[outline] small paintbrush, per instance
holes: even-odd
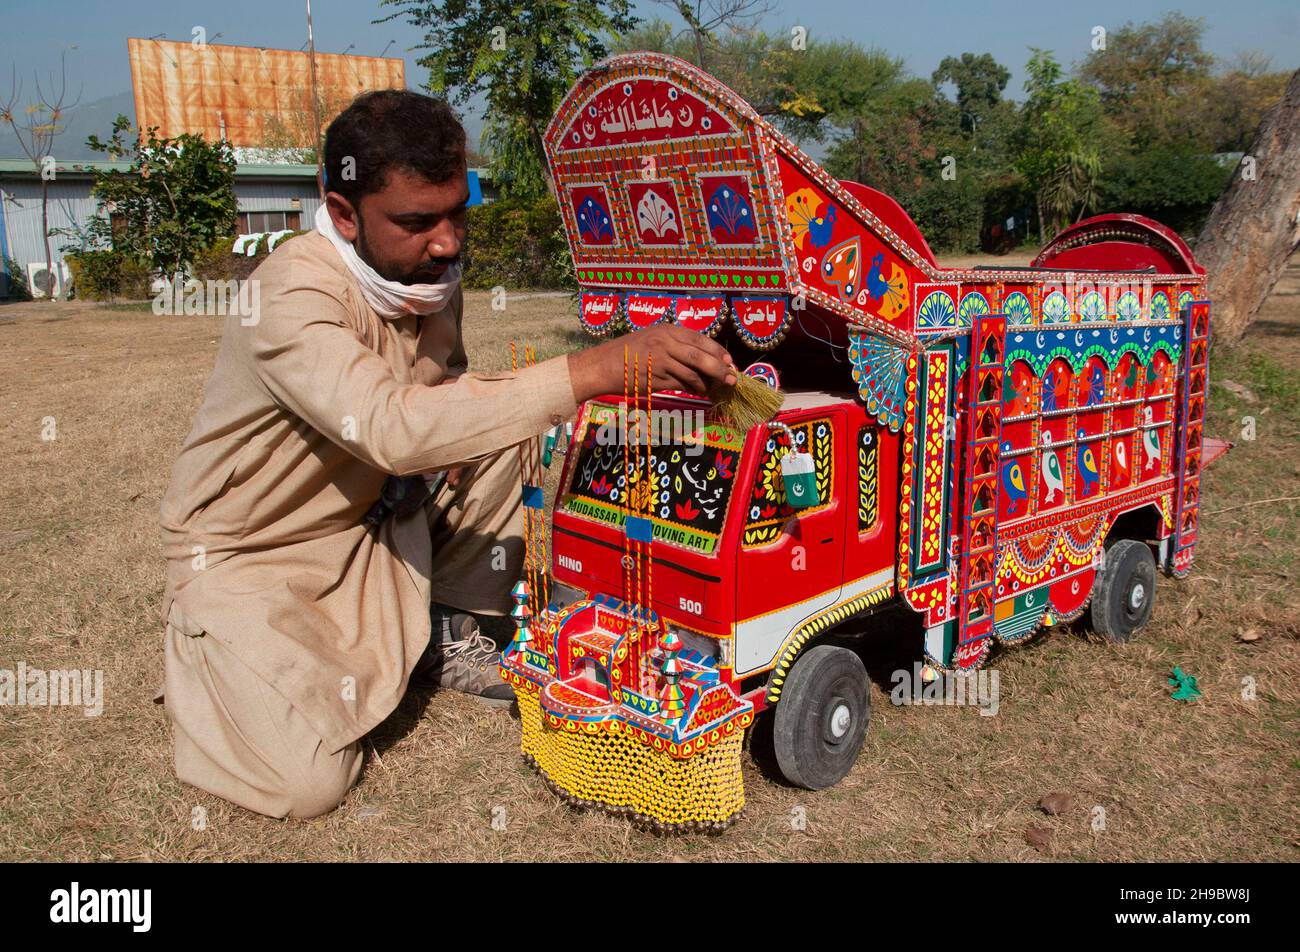
[[[783,406],[784,394],[756,377],[738,373],[736,385],[731,386],[718,382],[709,387],[708,396],[719,418],[746,432],[753,427],[772,420]]]

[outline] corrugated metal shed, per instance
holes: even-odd
[[[45,256],[42,236],[40,201],[42,182],[31,163],[25,160],[0,160],[0,252],[16,261],[24,271],[28,263],[44,264]],[[319,204],[314,165],[288,164],[269,165],[241,164],[236,169],[234,188],[240,212],[299,211],[301,229],[310,229]],[[127,164],[101,161],[86,161],[56,165],[56,179],[50,183],[50,228],[84,227],[97,210],[98,202],[89,194],[93,181],[90,170],[127,170]],[[485,169],[470,169],[472,202],[477,184],[483,197],[490,201],[496,195]],[[54,261],[62,261],[61,246],[72,243],[72,238],[55,236],[50,239]]]
[[[225,138],[234,146],[259,147],[265,145],[267,120],[277,116],[284,123],[300,128],[304,114],[310,114],[310,58],[306,52],[207,44],[197,47],[190,43],[129,38],[127,42],[132,72],[137,124],[142,128],[157,126],[162,136],[173,137],[185,133],[202,134],[209,142]],[[327,106],[343,106],[362,91],[406,87],[403,59],[316,53],[318,98]]]
[[[4,231],[7,254],[25,268],[28,262],[45,262],[41,209],[42,181],[34,174],[29,177],[0,176],[0,199],[3,203]],[[50,182],[48,216],[50,230],[83,226],[95,212],[98,203],[90,196],[88,177],[76,180],[64,179]],[[55,261],[61,260],[61,247],[74,239],[54,235],[50,240],[50,250]]]
[[[44,263],[45,257],[41,226],[41,181],[30,162],[18,160],[0,160],[0,247],[24,269],[28,263]],[[314,165],[293,165],[272,166],[242,165],[236,169],[235,193],[240,212],[300,211],[302,227],[308,228],[319,204]],[[93,182],[89,169],[127,169],[125,164],[94,161],[56,166],[56,179],[50,182],[49,224],[51,229],[85,226],[99,206],[90,193]],[[62,246],[72,244],[75,239],[55,235],[50,240],[54,261],[62,260]]]

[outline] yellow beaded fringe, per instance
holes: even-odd
[[[523,756],[538,769],[558,793],[577,805],[595,807],[630,816],[660,831],[723,829],[733,821],[745,805],[740,763],[743,731],[738,729],[714,745],[688,758],[675,758],[622,733],[601,730],[594,733],[561,731],[545,727],[537,693],[526,685],[515,689],[521,717]]]

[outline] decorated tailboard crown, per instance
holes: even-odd
[[[610,58],[586,74],[564,99],[544,138],[581,292],[581,320],[596,335],[672,321],[704,333],[715,333],[727,319],[750,347],[761,350],[775,346],[807,311],[870,331],[901,346],[912,343],[910,288],[931,254],[914,225],[890,198],[874,190],[834,180],[731,90],[684,61],[666,55],[640,53]]]

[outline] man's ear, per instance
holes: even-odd
[[[350,243],[355,242],[358,232],[356,211],[352,204],[343,196],[335,192],[327,192],[326,197],[327,209],[335,228],[343,239]]]

